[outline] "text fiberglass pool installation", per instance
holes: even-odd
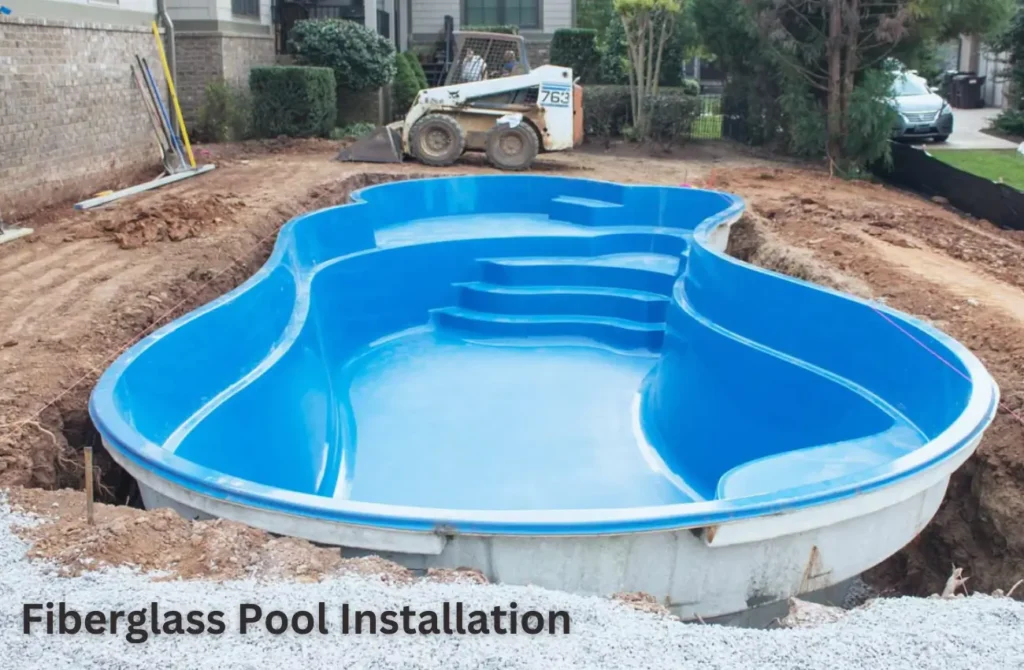
[[[127,351],[104,373],[91,398],[91,414],[112,456],[139,481],[147,507],[172,506],[184,514],[228,517],[276,532],[381,554],[415,568],[467,566],[480,569],[492,580],[600,594],[644,590],[686,617],[720,615],[836,584],[883,560],[909,541],[934,516],[952,472],[972,453],[995,412],[999,390],[980,362],[959,343],[908,315],[745,264],[723,253],[731,226],[743,212],[742,200],[730,194],[689,188],[623,185],[581,179],[502,175],[404,181],[363,189],[346,205],[307,214],[286,224],[266,265],[242,287],[162,328]]]

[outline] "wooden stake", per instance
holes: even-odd
[[[87,521],[90,525],[94,524],[94,492],[93,453],[91,447],[84,447],[85,473],[85,487],[86,501]]]

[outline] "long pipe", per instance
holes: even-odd
[[[186,126],[176,92],[172,76],[169,67],[164,47],[160,37],[157,23],[155,21],[151,24],[156,43],[157,49],[163,66],[165,77],[169,87],[171,102],[176,113],[180,131],[180,137],[184,141],[184,145],[189,161],[190,167],[195,168],[196,164],[192,150]]]
[[[157,0],[157,5],[158,17],[165,27],[167,38],[167,58],[172,80],[177,82],[176,59],[175,36],[175,31],[173,23],[166,9],[166,0]]]

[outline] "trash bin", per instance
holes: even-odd
[[[975,73],[958,73],[952,77],[952,93],[950,103],[954,108],[971,109],[985,107],[982,92],[986,77],[979,76]]]

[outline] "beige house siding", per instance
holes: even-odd
[[[436,35],[443,27],[444,16],[451,15],[459,26],[461,14],[461,0],[411,0],[412,32],[418,42],[429,35]],[[524,30],[523,35],[529,39],[531,35],[545,34],[550,40],[550,34],[559,29],[572,27],[573,17],[573,0],[540,0],[542,4],[542,25],[540,30]]]

